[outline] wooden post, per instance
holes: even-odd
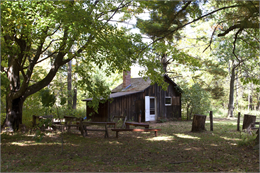
[[[206,129],[205,130],[205,125],[206,115],[200,115],[196,114],[198,115],[195,114],[193,117],[192,128],[191,132],[196,132],[205,131]]]
[[[238,112],[237,126],[237,131],[240,131],[240,112]]]
[[[210,111],[210,131],[213,131],[213,113],[214,112]]]
[[[250,125],[255,123],[256,117],[257,116],[245,114],[244,116],[243,125],[242,129],[247,129]]]
[[[36,124],[36,116],[35,115],[31,116],[33,117],[32,127],[34,127]]]
[[[143,111],[140,110],[138,122],[141,123],[141,112]]]

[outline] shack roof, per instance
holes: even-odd
[[[133,92],[119,92],[110,94],[110,97],[108,98],[114,98],[124,96],[133,94],[138,93],[143,91],[135,91]],[[93,98],[90,98],[82,100],[83,101],[91,101],[92,99]],[[101,99],[103,99],[102,97]]]
[[[131,85],[128,87],[127,88],[123,88],[123,83],[122,83],[112,90],[111,93],[124,92],[133,92],[142,91],[149,87],[151,83],[151,81],[148,77],[146,80],[142,78],[131,78]]]
[[[149,78],[145,79],[140,77],[141,78],[131,78],[131,85],[127,86],[129,87],[123,88],[123,83],[122,83],[111,91],[111,93],[124,92],[141,91],[143,91],[151,85],[151,80]],[[183,92],[181,88],[174,82],[173,81],[169,76],[165,74],[164,77],[170,81],[173,85],[173,86],[177,87],[179,92]]]

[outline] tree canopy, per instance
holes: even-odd
[[[49,84],[53,79],[60,67],[66,64],[74,58],[81,58],[86,65],[86,68],[91,72],[92,63],[96,64],[100,69],[104,64],[108,64],[106,72],[109,74],[117,69],[121,71],[128,68],[136,58],[135,55],[142,46],[141,37],[137,34],[128,34],[127,30],[123,28],[119,29],[114,25],[109,22],[115,14],[125,11],[128,6],[131,5],[132,1],[99,1],[94,1],[5,1],[1,2],[1,29],[2,33],[1,42],[1,48],[2,52],[1,61],[1,67],[2,75],[6,76],[7,81],[7,113],[14,110],[19,118],[16,126],[21,123],[22,111],[22,104],[26,98],[40,90]],[[38,65],[47,59],[50,62],[47,74],[34,80],[32,78]],[[86,77],[89,74],[85,73]]]

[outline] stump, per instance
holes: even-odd
[[[205,130],[205,125],[206,115],[201,115],[195,114],[193,117],[192,128],[191,132],[196,132],[205,131],[206,129]]]
[[[247,129],[249,126],[250,124],[252,128],[253,127],[255,123],[256,119],[256,116],[252,115],[245,114],[244,117],[242,130],[245,129]]]

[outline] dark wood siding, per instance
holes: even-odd
[[[127,119],[130,120],[137,121],[138,119],[139,114],[140,110],[144,111],[144,101],[142,97],[142,92],[134,94],[128,95],[127,95],[120,97],[113,98],[112,104],[111,102],[110,104],[109,113],[109,117],[112,118],[114,114],[115,115],[127,115]]]
[[[87,106],[87,112],[86,110],[87,118],[87,119],[91,119],[91,121],[98,121],[96,122],[100,121],[103,122],[107,121],[108,115],[108,104],[106,103],[101,103],[99,104],[98,113],[95,112],[94,109]]]
[[[156,97],[157,101],[157,118],[165,119],[166,117],[167,119],[180,118],[181,116],[181,103],[180,105],[181,94],[176,90],[174,85],[167,79],[165,80],[169,85],[166,91],[162,90],[162,87],[155,84],[151,86],[145,90],[145,95],[147,96]],[[171,97],[172,99],[172,105],[170,106],[165,106],[165,98],[167,97]]]

